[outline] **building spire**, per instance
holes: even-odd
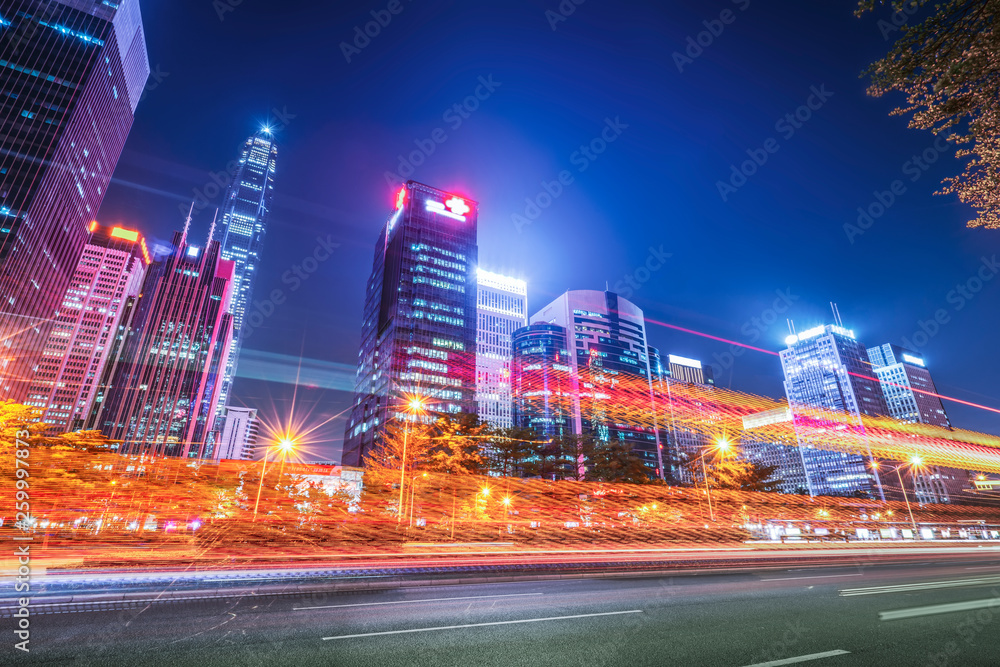
[[[190,227],[192,220],[192,215],[193,211],[194,201],[192,201],[188,214],[186,218],[182,234],[182,244],[186,243],[187,237]]]
[[[218,214],[218,208],[216,208],[210,228],[206,245],[210,244],[213,239],[215,230],[216,222]]]

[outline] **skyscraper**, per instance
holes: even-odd
[[[171,253],[152,267],[145,281],[135,317],[136,325],[125,343],[123,354],[108,388],[98,426],[107,437],[123,441],[122,452],[208,459],[213,454],[206,446],[206,436],[213,427],[225,358],[231,333],[232,317],[228,310],[234,263],[221,259],[218,241],[210,241],[205,248],[189,244],[186,229],[174,234]]]
[[[219,396],[220,415],[227,404],[242,343],[243,324],[251,305],[254,285],[259,266],[273,193],[273,183],[277,150],[270,128],[265,127],[245,141],[238,163],[239,167],[234,175],[223,205],[221,223],[216,230],[216,238],[220,242],[222,259],[234,262],[231,310],[233,321],[233,332]]]
[[[676,381],[707,385],[715,385],[714,374],[711,365],[704,365],[700,360],[669,354],[668,359],[667,371],[670,378]]]
[[[659,430],[656,423],[644,320],[641,309],[612,291],[577,290],[566,292],[532,316],[531,322],[555,325],[565,329],[571,348],[565,363],[569,368],[571,399],[571,427],[574,434],[591,433],[598,442],[626,442],[649,469],[651,476],[661,478],[664,474]]]
[[[150,259],[143,239],[138,232],[117,227],[104,227],[95,222],[90,225],[90,237],[66,294],[57,320],[50,333],[37,371],[32,378],[25,403],[42,409],[41,420],[60,433],[81,428],[93,404],[97,384],[102,374],[107,356],[129,300],[138,296]]]
[[[514,332],[512,336],[512,380],[513,424],[518,427],[531,430],[541,439],[556,438],[574,434],[574,409],[577,385],[576,379],[572,376],[568,360],[570,356],[566,329],[558,324],[534,323]]]
[[[814,409],[825,410],[844,414],[861,441],[865,438],[862,416],[887,416],[888,410],[879,382],[871,377],[867,351],[851,331],[839,324],[818,326],[786,338],[787,348],[780,353],[785,380],[784,384],[791,411],[808,484],[810,495],[850,495],[861,491],[885,499],[878,474],[869,470],[866,460],[871,454],[826,450],[830,440],[836,439],[830,430],[816,424],[809,411]],[[815,437],[817,430],[824,435],[820,438]]]
[[[941,400],[937,395],[936,388],[924,360],[920,355],[893,344],[885,344],[867,350],[874,374],[880,382],[887,404],[888,414],[896,419],[913,423],[921,423],[950,428],[950,423]]]
[[[477,339],[476,362],[476,400],[480,419],[500,428],[508,428],[513,425],[511,384],[511,363],[512,357],[511,334],[527,324],[527,294],[525,281],[478,269],[477,274]]]
[[[676,482],[694,483],[696,471],[689,463],[693,457],[699,457],[705,448],[713,445],[716,431],[712,424],[718,417],[704,406],[711,400],[711,392],[714,388],[714,376],[712,367],[695,359],[670,354],[664,359],[658,349],[649,346],[648,350],[657,422],[659,427],[666,478]]]
[[[867,350],[875,376],[879,379],[887,403],[889,416],[904,422],[928,424],[950,429],[951,425],[944,407],[923,357],[897,345],[887,343]],[[923,503],[946,503],[965,492],[970,487],[969,472],[957,469],[935,466],[929,466],[916,470],[909,470],[913,480],[918,502]]]
[[[388,422],[408,417],[402,409],[403,396],[421,396],[429,413],[475,413],[476,369],[477,230],[478,204],[466,198],[409,180],[395,195],[393,209],[383,226],[376,245],[373,269],[367,284],[354,401],[344,435],[343,464],[359,467]]]
[[[138,0],[114,2],[85,2],[81,0],[0,0],[0,151],[0,390],[0,397],[24,401],[54,323],[58,321],[63,300],[86,243],[89,223],[97,214],[130,129],[134,113],[150,71]]]
[[[256,445],[259,434],[260,423],[257,410],[249,408],[227,407],[225,411],[225,423],[219,442],[216,446],[214,456],[218,459],[254,460],[256,452]]]

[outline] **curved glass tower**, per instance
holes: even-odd
[[[221,225],[216,228],[215,237],[221,244],[221,257],[234,263],[231,300],[229,310],[233,317],[232,341],[226,361],[218,403],[220,415],[227,404],[242,342],[243,325],[250,305],[271,206],[277,149],[270,129],[265,127],[247,139],[243,147],[236,172],[227,192],[222,211]]]

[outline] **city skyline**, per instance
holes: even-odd
[[[988,231],[961,228],[963,208],[948,197],[931,196],[954,161],[941,155],[914,182],[904,165],[934,142],[884,114],[891,102],[867,99],[857,74],[870,59],[865,54],[830,63],[821,54],[846,40],[860,40],[874,53],[884,47],[874,16],[857,21],[840,7],[749,8],[701,58],[677,73],[671,57],[707,18],[704,7],[689,2],[670,15],[639,5],[631,9],[583,8],[554,32],[539,12],[518,19],[538,23],[538,41],[551,40],[590,63],[582,42],[597,23],[622,26],[637,16],[652,20],[666,33],[661,51],[620,47],[608,57],[631,80],[643,75],[668,91],[704,100],[711,114],[665,110],[653,116],[633,100],[593,91],[564,65],[540,75],[516,58],[499,68],[454,67],[445,56],[461,46],[489,58],[489,45],[474,43],[481,21],[496,18],[494,29],[504,32],[511,23],[486,8],[456,7],[439,55],[417,57],[442,76],[442,86],[429,92],[406,82],[393,59],[400,53],[420,51],[405,26],[398,39],[380,39],[350,63],[342,62],[323,75],[361,88],[375,106],[318,107],[296,89],[316,72],[308,58],[287,82],[275,60],[259,72],[235,73],[230,85],[243,91],[236,99],[205,99],[209,113],[177,124],[171,100],[191,95],[217,73],[200,62],[258,29],[244,12],[183,11],[185,29],[207,37],[182,54],[160,35],[150,35],[154,72],[100,220],[141,229],[162,242],[176,225],[176,209],[195,199],[209,202],[195,212],[196,226],[207,228],[222,196],[233,144],[270,122],[282,147],[282,185],[271,216],[272,235],[258,281],[261,295],[279,289],[286,299],[254,334],[248,350],[287,354],[290,339],[308,364],[354,364],[368,249],[392,190],[385,172],[406,176],[407,166],[421,160],[412,177],[446,189],[474,193],[482,203],[483,267],[528,281],[530,308],[569,289],[626,286],[649,318],[772,351],[780,350],[789,316],[801,330],[824,322],[827,301],[836,300],[862,340],[920,343],[918,351],[935,367],[940,393],[978,404],[997,405],[989,378],[1000,372],[993,357],[966,343],[974,330],[994,327],[990,304],[997,280],[966,287],[980,271],[992,276],[989,260],[1000,245]],[[714,365],[717,385],[780,397],[780,370],[771,356],[749,351],[649,323],[651,345]],[[833,94],[791,138],[776,134],[782,149],[724,203],[715,184],[771,134],[775,121],[809,101],[812,85]],[[767,100],[750,84],[780,62],[779,35],[790,37],[812,67],[793,66]],[[238,377],[233,395],[237,403],[289,405],[292,386]],[[897,178],[907,185],[903,195],[852,243],[843,230]],[[583,172],[570,160],[580,144],[598,136],[616,116],[628,126]],[[351,391],[327,389],[298,394],[329,418],[349,406]],[[995,414],[957,404],[948,410],[956,426],[998,432]],[[510,216],[525,215],[526,200],[544,192],[543,181],[562,193],[530,224],[516,229]],[[650,216],[641,204],[666,187],[674,214]],[[350,35],[360,17],[326,13],[331,34]],[[420,100],[404,114],[391,112],[384,103],[390,89]],[[336,246],[314,272],[294,272],[315,249]],[[664,133],[650,130],[654,120],[681,144],[652,158],[641,146],[667,146]],[[144,7],[162,25],[177,25],[181,9]],[[833,186],[834,197],[802,181],[792,165],[808,164],[812,180]],[[391,85],[382,90],[363,79],[375,67],[389,68]],[[340,428],[332,427],[323,448],[327,458],[338,458]],[[933,263],[940,272],[898,272],[899,261]],[[556,102],[558,95],[582,95],[578,110],[567,114]],[[826,26],[822,35],[784,30],[805,21]],[[527,95],[537,96],[541,112],[524,115],[517,106]],[[347,175],[325,167],[332,155],[353,164]],[[728,113],[728,99],[745,99],[747,114]],[[406,15],[415,27],[435,14],[421,10]],[[565,82],[548,93],[541,86],[554,77]],[[277,14],[261,24],[285,25],[289,19]],[[593,256],[600,247],[600,261],[572,262],[573,257]],[[426,142],[438,126],[448,140]],[[690,170],[681,171],[680,152],[690,155]],[[353,381],[346,370],[328,385]],[[744,75],[748,83],[731,86],[733,73]],[[573,183],[560,184],[560,171],[569,170]],[[214,119],[236,119],[221,130]],[[524,172],[519,163],[547,165]],[[944,235],[944,244],[923,239]],[[327,308],[311,308],[320,297]]]

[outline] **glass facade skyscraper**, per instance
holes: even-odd
[[[138,0],[111,2],[84,2],[80,0],[0,0],[0,243],[0,399],[25,400],[32,377],[37,371],[52,327],[59,319],[63,300],[87,242],[89,224],[97,214],[119,158],[150,71]]]
[[[928,424],[950,429],[951,424],[925,361],[921,355],[896,345],[888,343],[868,350],[874,374],[880,381],[890,416],[904,422]],[[918,470],[909,470],[913,480],[915,493],[919,503],[947,503],[970,488],[970,472],[941,466],[928,466]]]
[[[394,196],[393,207],[377,241],[372,272],[367,284],[354,399],[345,432],[342,463],[349,466],[360,466],[388,422],[408,417],[402,404],[405,396],[421,396],[429,414],[422,419],[433,420],[432,414],[475,413],[476,371],[477,228],[478,204],[467,198],[409,180]]]
[[[558,324],[535,323],[514,332],[512,336],[512,380],[513,424],[518,427],[530,430],[543,439],[556,438],[573,434],[574,397],[577,384],[571,373],[569,362],[570,355],[566,329]]]
[[[867,462],[872,454],[831,450],[826,443],[837,437],[832,430],[841,424],[820,424],[810,411],[816,409],[846,414],[853,435],[862,440],[866,437],[861,416],[887,416],[888,410],[879,382],[871,377],[871,366],[866,349],[855,337],[853,332],[840,325],[817,326],[786,338],[787,347],[780,354],[785,379],[784,384],[792,415],[810,495],[851,495],[857,493],[867,493],[884,500],[884,494],[878,474],[870,471]]]
[[[656,421],[643,311],[616,293],[608,291],[577,290],[566,292],[531,317],[530,322],[556,325],[566,330],[569,353],[565,362],[568,367],[572,434],[592,434],[598,442],[626,443],[648,468],[651,477],[663,478],[664,474],[659,430]]]
[[[478,269],[477,274],[477,309],[476,398],[478,413],[481,420],[501,428],[507,428],[513,426],[511,384],[511,363],[512,357],[511,334],[527,324],[527,286],[525,281]]]
[[[95,222],[90,225],[90,237],[66,294],[57,321],[51,331],[41,360],[32,380],[25,403],[42,410],[41,421],[51,425],[53,431],[61,433],[81,428],[92,407],[97,387],[119,326],[131,300],[138,297],[150,260],[144,239],[138,232],[117,227],[104,227]]]
[[[232,317],[225,309],[232,283],[233,262],[221,259],[218,241],[210,241],[205,248],[189,244],[185,232],[175,232],[171,254],[150,267],[134,319],[135,327],[129,332],[122,354],[104,397],[98,427],[109,438],[122,441],[121,452],[192,458],[212,458],[206,437],[213,427],[223,370],[231,332]]]
[[[272,199],[277,150],[270,129],[264,128],[246,140],[238,162],[239,166],[228,189],[221,213],[221,223],[216,229],[216,238],[221,246],[221,257],[234,263],[230,307],[233,323],[232,339],[226,361],[218,403],[221,416],[227,405],[242,343],[243,325],[252,303],[253,290],[259,267]]]

